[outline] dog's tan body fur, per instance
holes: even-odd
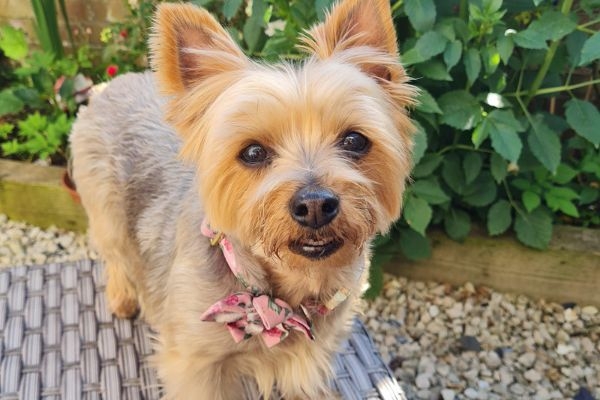
[[[370,241],[376,232],[385,232],[399,214],[404,183],[409,171],[412,127],[404,109],[415,95],[399,62],[388,2],[383,0],[346,0],[335,8],[325,23],[312,29],[303,44],[310,57],[301,65],[262,66],[247,59],[208,12],[184,4],[160,6],[152,44],[154,73],[130,74],[114,80],[79,116],[71,136],[74,178],[90,221],[90,234],[107,267],[107,295],[113,312],[122,317],[132,316],[138,308],[158,332],[156,364],[168,399],[240,399],[245,391],[251,400],[280,393],[288,399],[323,399],[333,397],[326,385],[331,374],[330,361],[347,330],[367,275]],[[199,233],[203,217],[229,237],[246,274],[263,283],[266,290],[297,308],[309,298],[325,302],[340,288],[348,289],[351,297],[326,316],[313,316],[315,342],[293,331],[285,341],[269,350],[257,336],[236,345],[222,324],[200,321],[200,316],[212,303],[241,288],[218,251]],[[313,182],[334,191],[340,198],[340,214],[328,225],[313,233],[298,224],[289,216],[289,200],[299,188]],[[289,242],[308,236],[343,238],[344,246],[324,259],[308,259],[289,250]],[[349,131],[359,131],[371,140],[370,151],[358,160],[347,157],[337,146],[341,135]],[[244,146],[259,142],[274,152],[270,165],[251,169],[237,158]]]

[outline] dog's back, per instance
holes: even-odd
[[[109,270],[112,264],[127,262],[136,265],[129,269],[139,271],[139,275],[120,278],[143,284],[145,275],[142,271],[146,265],[168,265],[165,259],[169,257],[176,227],[166,222],[173,220],[184,195],[192,185],[193,171],[182,164],[177,157],[180,146],[180,139],[164,121],[162,107],[165,99],[158,94],[152,72],[126,74],[113,80],[103,91],[92,96],[90,104],[79,113],[70,136],[73,166],[73,177],[85,208],[89,216],[90,232],[95,245],[102,253]],[[123,260],[122,253],[134,248],[128,260]],[[127,309],[120,314],[124,317],[134,311]],[[158,276],[168,271],[154,271]],[[143,229],[151,225],[158,229]],[[132,299],[131,308],[135,307]]]

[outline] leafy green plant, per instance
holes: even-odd
[[[8,78],[0,89],[0,123],[2,127],[0,136],[2,156],[23,159],[49,159],[56,163],[64,163],[66,159],[66,128],[70,123],[79,105],[87,99],[87,94],[93,82],[82,73],[92,67],[88,46],[83,46],[78,49],[75,57],[66,57],[59,59],[52,53],[44,51],[34,51],[30,50],[23,32],[10,26],[0,26],[0,48],[11,68],[7,72]],[[45,128],[47,132],[40,132],[38,128]]]
[[[379,240],[377,248],[381,254],[393,254],[399,247],[407,258],[416,260],[428,257],[431,251],[426,235],[430,225],[442,226],[450,238],[463,241],[475,224],[484,225],[489,235],[500,235],[512,229],[521,242],[533,248],[544,249],[549,245],[554,222],[596,227],[600,221],[600,176],[599,172],[600,116],[598,109],[598,60],[600,56],[600,33],[589,28],[600,23],[597,0],[580,1],[564,0],[557,3],[541,0],[520,3],[498,0],[448,2],[429,0],[407,0],[396,3],[396,20],[402,46],[403,62],[421,90],[420,101],[413,114],[418,126],[413,181],[406,193],[403,217],[388,236]]]
[[[138,1],[134,8],[128,3],[130,14],[124,21],[112,23],[102,30],[100,37],[101,42],[104,43],[101,56],[102,62],[109,65],[109,69],[106,72],[107,77],[111,77],[118,72],[123,73],[133,71],[141,71],[148,68],[148,52],[147,41],[150,29],[151,20],[156,6],[160,1],[154,0]]]
[[[66,155],[64,152],[64,145],[71,128],[72,120],[64,113],[60,115],[55,119],[51,121],[46,117],[36,112],[30,115],[24,120],[18,122],[18,128],[16,137],[2,143],[1,147],[4,155],[24,154],[44,159],[54,155],[59,155],[66,159]],[[10,124],[6,123],[0,126],[0,139],[6,140],[14,127]]]

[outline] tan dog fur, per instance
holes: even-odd
[[[116,79],[80,113],[71,137],[75,180],[90,221],[90,234],[106,265],[108,302],[117,316],[130,318],[138,308],[158,332],[156,365],[168,399],[234,399],[281,395],[288,399],[324,399],[334,397],[326,385],[332,373],[330,363],[353,318],[353,303],[360,296],[367,276],[370,241],[377,232],[385,232],[400,213],[402,195],[409,170],[413,128],[405,110],[416,94],[399,62],[389,3],[384,0],[344,0],[333,9],[324,23],[309,30],[301,45],[309,57],[301,64],[262,65],[248,59],[208,12],[186,4],[163,4],[158,8],[151,45],[154,73],[130,74]],[[271,293],[296,308],[307,299],[328,300],[340,287],[350,290],[350,298],[326,316],[313,316],[315,342],[293,331],[283,343],[269,349],[256,337],[236,345],[222,324],[200,321],[200,316],[212,303],[241,288],[219,253],[200,233],[200,223],[206,215],[212,227],[228,235],[247,274],[264,283]],[[288,205],[296,190],[313,181],[339,195],[340,213],[330,224],[314,233],[292,220]],[[334,254],[317,260],[300,256],[287,248],[290,242],[314,235],[341,238],[345,244]],[[350,131],[360,132],[371,141],[371,149],[360,159],[349,158],[338,147],[341,135]],[[250,143],[260,143],[274,152],[271,164],[252,169],[240,162],[239,153]]]

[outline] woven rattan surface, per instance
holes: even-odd
[[[152,353],[151,330],[142,320],[124,320],[113,317],[108,310],[104,293],[104,282],[101,264],[90,260],[74,263],[12,268],[0,270],[0,400],[67,399],[111,399],[152,400],[160,398],[161,392],[155,372],[149,364],[148,357]],[[331,383],[345,399],[404,399],[402,390],[378,355],[369,336],[360,322],[356,321],[351,336],[335,358],[336,379]]]

